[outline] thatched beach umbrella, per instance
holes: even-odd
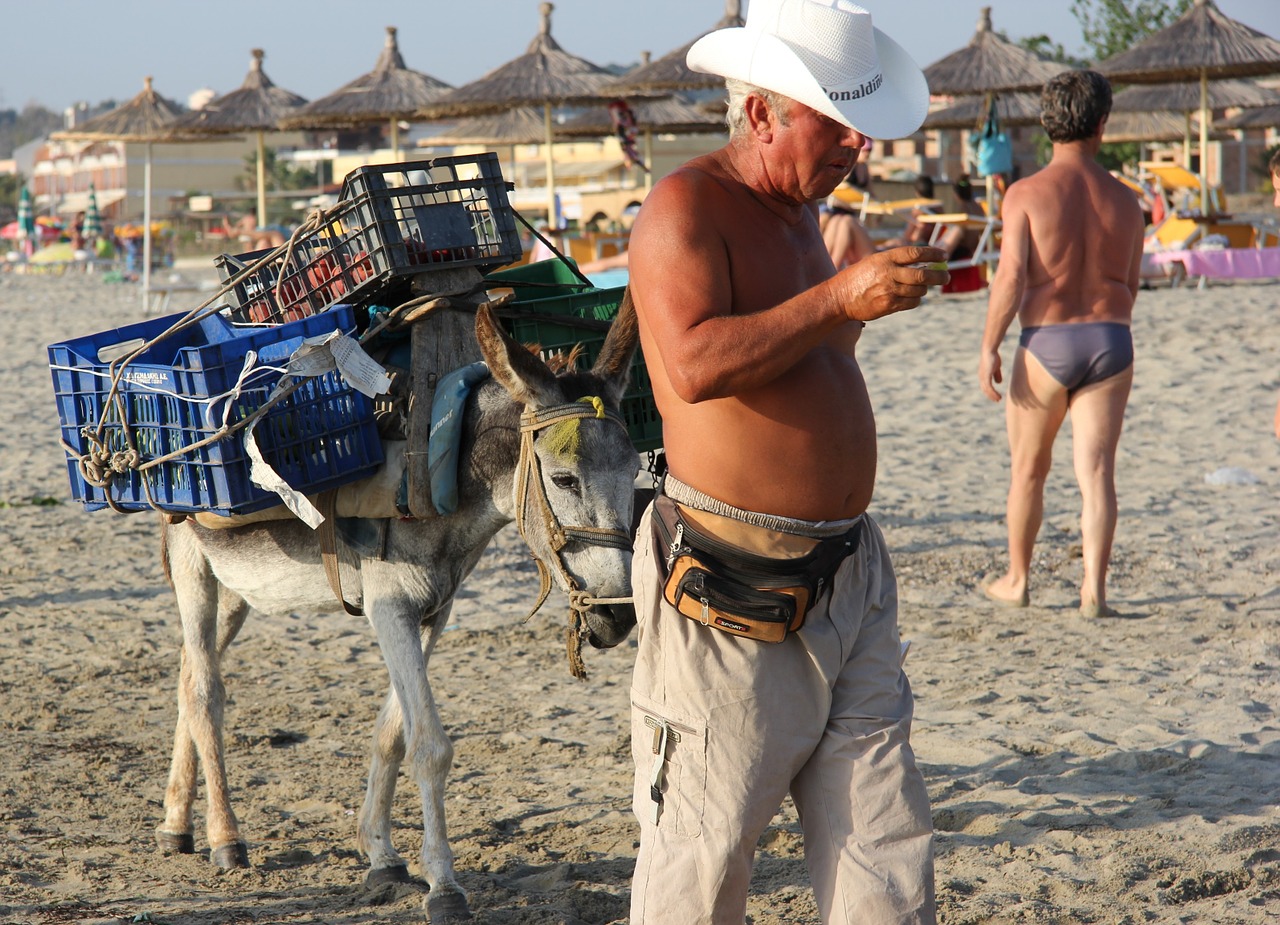
[[[280,121],[306,103],[306,98],[274,85],[262,68],[264,53],[262,49],[253,49],[250,69],[240,88],[211,101],[202,108],[179,118],[175,125],[176,130],[189,134],[227,137],[252,132],[257,134],[257,219],[259,227],[267,225],[265,194],[265,132],[278,130]]]
[[[1039,91],[1045,82],[1063,70],[1063,66],[1046,60],[998,35],[992,27],[990,6],[981,8],[976,30],[967,45],[923,69],[932,95],[963,96],[1020,91]]]
[[[420,140],[418,145],[428,147],[469,145],[500,146],[510,147],[510,169],[505,179],[514,180],[516,164],[515,146],[525,144],[542,144],[546,135],[542,112],[532,107],[521,107],[503,112],[461,119]]]
[[[1200,105],[1201,211],[1208,211],[1208,194],[1205,163],[1210,117],[1209,82],[1227,78],[1259,76],[1280,72],[1280,41],[1222,14],[1211,0],[1195,0],[1193,6],[1174,23],[1147,37],[1136,45],[1095,65],[1096,69],[1118,83],[1166,83],[1172,81],[1199,81]]]
[[[955,100],[951,105],[929,112],[921,126],[926,129],[964,129],[978,127],[987,116],[989,103],[985,96],[966,96]],[[1000,123],[1009,126],[1025,126],[1038,125],[1041,111],[1038,94],[1026,92],[1005,93],[996,100]]]
[[[151,228],[152,144],[168,142],[173,143],[194,141],[199,139],[174,132],[174,126],[182,112],[177,104],[156,93],[152,86],[152,76],[144,79],[144,89],[129,101],[73,129],[54,133],[51,137],[57,140],[82,141],[115,141],[141,143],[145,146],[143,207],[143,263],[142,290],[144,311],[149,297],[150,287],[152,239]]]
[[[1189,162],[1192,133],[1192,116],[1200,111],[1201,99],[1199,84],[1182,82],[1162,84],[1136,84],[1126,87],[1114,95],[1112,110],[1115,114],[1125,113],[1146,114],[1155,119],[1157,113],[1167,117],[1170,113],[1180,115],[1184,131],[1181,135],[1166,138],[1163,129],[1168,123],[1167,118],[1159,119],[1161,130],[1159,137],[1125,140],[1147,140],[1184,141],[1184,162]],[[1252,81],[1241,79],[1224,79],[1207,82],[1208,103],[1210,110],[1230,107],[1255,107],[1277,102],[1280,98],[1275,92],[1266,90]],[[1148,119],[1153,128],[1156,123]]]
[[[680,91],[723,88],[724,80],[717,75],[694,71],[687,66],[686,60],[689,49],[707,33],[703,33],[679,48],[651,62],[647,62],[604,85],[602,93],[620,97],[650,94],[655,91]],[[725,0],[725,14],[710,31],[744,26],[745,22],[741,14],[741,0]]]
[[[564,51],[551,35],[552,4],[540,3],[541,27],[523,55],[496,68],[477,80],[449,92],[418,110],[419,119],[435,119],[492,114],[515,108],[533,106],[542,108],[547,176],[548,223],[555,224],[555,195],[552,112],[554,107],[598,102],[600,87],[614,77],[611,73],[588,61]]]
[[[450,85],[426,74],[408,69],[398,47],[396,27],[387,27],[386,42],[373,70],[344,85],[337,90],[298,109],[281,120],[280,127],[286,129],[309,129],[354,128],[373,123],[390,122],[391,148],[396,157],[400,156],[399,121],[413,119],[419,109],[450,90]]]
[[[1142,142],[1171,142],[1184,140],[1187,135],[1187,125],[1184,116],[1173,111],[1156,109],[1149,111],[1113,111],[1107,121],[1102,137],[1103,143]],[[1216,134],[1210,137],[1222,137]]]
[[[1280,102],[1272,105],[1246,109],[1235,115],[1218,121],[1213,124],[1215,128],[1231,130],[1236,129],[1273,129],[1280,128]]]

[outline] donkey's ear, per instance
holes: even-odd
[[[514,401],[529,407],[540,407],[555,403],[558,395],[555,376],[542,360],[509,336],[497,321],[491,308],[485,303],[478,307],[476,315],[476,336],[483,356],[493,377],[506,388]]]
[[[636,311],[628,287],[623,296],[621,304],[592,369],[593,374],[608,382],[615,392],[615,399],[619,399],[625,390],[638,337],[638,321]]]

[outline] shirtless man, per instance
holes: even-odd
[[[894,577],[882,536],[865,512],[874,490],[876,434],[868,391],[853,351],[866,323],[917,306],[929,287],[944,284],[947,273],[921,265],[942,258],[933,247],[907,247],[875,254],[838,273],[831,264],[812,208],[848,174],[866,137],[898,138],[914,131],[926,113],[928,92],[919,68],[847,0],[752,0],[747,28],[713,31],[688,52],[690,67],[727,78],[731,139],[722,149],[694,160],[656,184],[639,213],[630,242],[630,285],[656,402],[662,414],[668,474],[639,527],[632,575],[639,637],[633,687],[634,808],[642,828],[629,919],[633,925],[742,924],[757,841],[789,791],[801,815],[811,881],[824,923],[927,923],[935,920],[929,800],[908,740],[914,700],[901,664]],[[769,592],[796,605],[774,620],[737,603],[809,553],[830,556],[819,576],[806,571],[804,596]],[[707,584],[676,584],[688,551],[707,566]],[[769,642],[759,627],[791,630]],[[663,511],[679,515],[672,535]],[[721,548],[711,557],[701,533]]]
[[[1011,186],[1004,203],[1001,257],[991,289],[979,368],[980,388],[995,402],[1001,398],[994,385],[1002,381],[999,348],[1015,314],[1023,332],[1014,360],[1006,420],[1011,452],[1011,481],[1007,504],[1010,564],[1007,573],[984,588],[986,595],[1001,604],[1026,607],[1029,602],[1028,575],[1033,547],[1042,520],[1044,484],[1051,465],[1053,443],[1066,414],[1071,413],[1075,473],[1081,489],[1084,574],[1080,594],[1080,612],[1089,617],[1115,615],[1106,604],[1105,582],[1117,517],[1114,473],[1116,452],[1133,375],[1133,346],[1129,328],[1142,255],[1143,216],[1134,194],[1094,161],[1111,104],[1111,87],[1104,76],[1091,71],[1068,71],[1047,82],[1041,95],[1042,123],[1054,146],[1050,165]]]

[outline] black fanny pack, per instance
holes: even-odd
[[[654,523],[664,549],[666,578],[663,587],[664,599],[686,617],[729,633],[769,642],[780,642],[803,625],[806,614],[823,593],[842,561],[856,552],[861,538],[862,520],[842,535],[816,540],[814,548],[800,557],[779,559],[751,553],[702,532],[684,518],[677,503],[660,491],[654,499]]]

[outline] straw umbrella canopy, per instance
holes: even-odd
[[[1156,115],[1174,113],[1182,116],[1183,134],[1167,138],[1162,130],[1159,138],[1127,140],[1182,140],[1184,144],[1184,161],[1189,161],[1192,132],[1192,116],[1200,111],[1201,101],[1199,83],[1178,82],[1161,84],[1134,84],[1118,92],[1113,99],[1112,112]],[[1229,107],[1258,107],[1280,101],[1280,97],[1273,91],[1266,90],[1253,81],[1242,79],[1224,79],[1208,82],[1208,105],[1211,110]],[[1161,129],[1167,124],[1167,119],[1161,119]],[[1155,123],[1148,120],[1154,130]]]
[[[101,216],[97,201],[95,186],[91,183],[89,187],[84,223],[82,233],[86,241],[94,241],[102,235],[103,230]]]
[[[143,91],[129,101],[73,129],[55,133],[51,137],[57,140],[82,141],[114,141],[141,143],[145,145],[144,182],[143,282],[142,289],[144,309],[149,298],[151,265],[151,198],[152,144],[157,143],[176,143],[200,140],[196,137],[176,132],[174,127],[182,112],[178,105],[154,91],[151,76],[146,76]]]
[[[1102,139],[1104,143],[1141,142],[1162,142],[1183,141],[1187,136],[1187,126],[1183,116],[1173,111],[1156,109],[1149,111],[1113,111],[1105,125]],[[1211,137],[1218,138],[1220,134],[1214,133]]]
[[[1246,109],[1231,117],[1220,120],[1214,123],[1215,128],[1224,129],[1256,129],[1275,128],[1280,127],[1280,102],[1272,105]]]
[[[724,15],[711,30],[694,38],[679,48],[651,62],[647,62],[608,83],[602,88],[604,93],[622,97],[659,91],[681,91],[724,88],[724,80],[720,76],[694,71],[686,63],[688,51],[705,33],[727,28],[741,27],[745,25],[741,12],[741,0],[726,0]]]
[[[175,129],[187,134],[207,136],[233,136],[249,132],[257,133],[257,220],[260,227],[267,224],[265,193],[265,132],[277,130],[280,120],[307,103],[306,98],[274,85],[263,69],[264,50],[252,48],[250,69],[240,88],[211,101],[202,108],[179,118],[175,124]]]
[[[975,32],[966,46],[938,60],[924,69],[930,92],[936,95],[963,96],[1021,91],[1039,91],[1046,82],[1062,70],[1063,66],[1047,60],[1001,37],[992,29],[991,6],[981,8]]]
[[[966,96],[955,100],[951,105],[929,112],[921,126],[926,129],[957,129],[972,128],[981,123],[988,113],[988,100],[982,96]],[[1025,126],[1038,125],[1041,111],[1038,94],[1026,92],[1002,94],[997,103],[999,118],[1002,124],[1010,126]]]
[[[477,80],[449,92],[419,110],[418,117],[430,120],[445,118],[491,114],[518,107],[537,106],[542,108],[547,176],[548,222],[555,224],[555,195],[552,110],[555,106],[580,105],[599,101],[601,87],[615,76],[587,60],[565,52],[551,35],[551,14],[554,8],[550,2],[542,2],[539,8],[541,19],[540,29],[523,55],[498,67]]]
[[[525,144],[542,144],[546,138],[542,112],[532,107],[521,107],[499,113],[462,119],[419,141],[419,146],[430,147],[467,145],[506,146],[511,148],[510,171],[506,179],[514,179],[516,160],[514,146]]]
[[[351,81],[332,93],[301,107],[280,121],[280,127],[287,129],[316,129],[353,128],[374,123],[388,122],[390,126],[391,146],[396,157],[400,156],[399,121],[413,119],[418,110],[450,90],[450,85],[431,76],[408,68],[398,48],[396,27],[386,27],[387,39],[373,70]]]
[[[1210,120],[1209,82],[1229,78],[1259,76],[1280,72],[1280,41],[1222,14],[1211,0],[1196,0],[1185,14],[1172,24],[1148,36],[1136,45],[1095,65],[1096,69],[1118,83],[1166,83],[1172,81],[1199,81],[1200,102],[1201,212],[1208,211],[1208,192],[1204,166]]]

